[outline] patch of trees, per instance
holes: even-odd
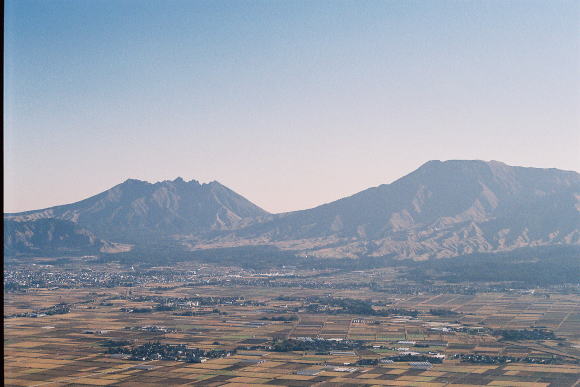
[[[334,351],[349,351],[358,348],[365,347],[362,341],[341,340],[343,341],[316,339],[307,339],[303,340],[291,339],[286,339],[288,340],[275,341],[271,349],[276,352],[305,351],[325,352]]]
[[[178,305],[166,303],[158,303],[155,307],[154,309],[157,311],[173,311],[178,310],[180,309]]]
[[[524,357],[500,356],[495,356],[476,354],[455,354],[452,358],[459,359],[463,362],[473,363],[480,364],[478,363],[489,364],[500,364],[516,362],[526,363],[549,364],[558,364],[563,362],[561,358],[557,357],[547,358],[542,358],[526,356]]]
[[[430,309],[429,313],[434,316],[456,316],[460,314],[460,313],[447,309]]]
[[[496,336],[501,336],[503,341],[511,341],[534,340],[559,340],[552,331],[545,329],[539,329],[522,329],[512,330],[506,329],[494,330],[493,333]]]
[[[308,312],[315,313],[346,314],[350,314],[370,316],[379,316],[404,315],[414,317],[418,316],[419,312],[415,310],[410,310],[398,308],[382,309],[374,309],[371,302],[364,300],[348,298],[320,297],[309,297],[304,300],[310,303],[306,308]]]
[[[130,360],[144,361],[149,360],[160,360],[183,361],[190,363],[198,363],[205,359],[212,359],[225,357],[235,353],[235,350],[231,351],[219,350],[206,350],[198,348],[189,348],[184,344],[161,344],[159,341],[146,343],[135,347],[128,348],[126,347],[110,347],[107,353],[112,354],[123,354],[130,355]]]
[[[62,303],[54,305],[48,308],[43,309],[39,312],[51,316],[49,315],[54,315],[65,314],[69,313],[71,308],[68,304]]]
[[[64,303],[60,303],[55,305],[32,312],[27,312],[10,315],[5,316],[5,318],[28,317],[40,317],[43,315],[48,315],[46,316],[65,314],[69,313],[71,309],[70,305]]]
[[[174,315],[179,316],[199,316],[206,315],[214,313],[220,313],[220,311],[216,309],[212,309],[214,310],[202,310],[194,311],[192,310],[182,311],[175,313],[174,314]]]
[[[107,340],[99,344],[101,345],[101,346],[109,348],[120,347],[122,347],[130,345],[133,342],[126,340]]]
[[[444,362],[442,358],[434,357],[426,355],[403,354],[401,355],[391,356],[386,359],[396,362],[421,362],[440,363]]]
[[[123,312],[134,313],[151,313],[153,310],[153,308],[147,307],[142,307],[140,308],[123,308],[119,309]]]

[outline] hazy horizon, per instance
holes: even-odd
[[[171,1],[51,1],[9,0],[5,6],[4,130],[5,212],[19,212],[79,201],[112,187],[130,177],[153,182],[181,178],[203,182],[217,180],[272,213],[310,208],[400,178],[431,159],[475,159],[500,161],[513,165],[580,171],[580,37],[577,33],[580,2],[463,2],[365,1],[361,2]]]

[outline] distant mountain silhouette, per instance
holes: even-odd
[[[245,218],[262,216],[268,213],[216,181],[204,185],[194,180],[187,182],[180,178],[175,180],[153,183],[130,179],[104,192],[81,201],[71,204],[15,214],[5,214],[5,219],[24,221],[47,218],[52,218],[71,221],[91,231],[100,237],[117,241],[133,243],[178,234],[198,234],[206,232],[233,228]]]
[[[152,184],[143,181],[129,180],[107,191],[77,203],[16,214],[5,214],[5,220],[23,222],[51,218],[69,221],[106,240],[129,243],[151,243],[161,237],[169,238],[184,248],[195,249],[257,245],[272,245],[311,256],[336,257],[383,256],[419,259],[450,257],[475,253],[506,251],[523,247],[562,245],[580,245],[580,176],[577,172],[548,169],[513,167],[500,162],[454,161],[429,161],[413,172],[392,183],[368,189],[346,198],[306,210],[274,215],[268,213],[219,183],[200,184],[196,181],[186,182],[180,179]]]
[[[415,258],[446,257],[472,253],[502,251],[521,247],[580,243],[580,218],[579,214],[580,178],[579,173],[552,169],[513,167],[500,162],[466,161],[429,161],[412,173],[394,182],[365,190],[352,196],[310,209],[271,216],[268,221],[255,224],[214,241],[214,246],[221,244],[232,246],[238,239],[242,244],[251,240],[261,243],[272,243],[282,247],[302,250],[311,255],[335,257],[378,256],[388,255],[401,258]]]

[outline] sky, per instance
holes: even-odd
[[[303,209],[342,198],[372,186],[394,181],[429,160],[466,159],[499,160],[508,164],[580,171],[580,1],[465,1],[271,0],[255,1],[233,0],[5,0],[4,71],[4,212],[13,212],[43,208],[82,200],[131,178],[154,182],[182,177],[206,182],[217,180],[272,213]]]

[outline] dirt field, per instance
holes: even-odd
[[[460,385],[517,386],[573,386],[579,384],[580,366],[580,299],[577,295],[552,292],[549,297],[533,294],[483,293],[474,295],[444,294],[409,295],[376,293],[368,289],[301,289],[293,287],[266,288],[251,286],[227,286],[217,285],[189,287],[176,283],[164,290],[152,283],[136,287],[56,289],[33,289],[5,294],[4,319],[4,383],[8,386],[68,386],[91,385],[140,386],[169,385],[240,386],[244,385],[325,386],[353,385],[370,386],[431,386]],[[191,348],[239,350],[230,356],[193,364],[180,361],[156,360],[137,361],[109,354],[103,344],[109,340],[126,340],[134,346],[159,340],[162,344],[184,344]],[[373,316],[339,313],[310,313],[303,298],[330,295],[335,298],[370,299],[389,307],[420,311],[419,317],[399,315]],[[362,341],[365,348],[320,354],[315,351],[277,352],[263,348],[275,340],[309,338]],[[173,311],[157,311],[151,297],[231,297],[243,299],[243,303],[218,302],[214,305],[192,305],[188,310],[203,315],[179,316]],[[561,341],[546,340],[506,342],[491,334],[467,332],[461,328],[522,329],[541,326],[553,331]],[[445,355],[444,362],[421,369],[406,361],[365,366],[356,363],[362,359],[373,360],[395,355],[405,345],[420,354],[435,352]],[[560,358],[560,364],[532,364],[528,363],[478,364],[463,362],[453,356],[462,354],[529,357],[543,359]],[[37,311],[59,303],[70,304],[70,313],[30,317],[12,317],[16,314]],[[445,309],[458,313],[451,316],[430,315],[432,309]],[[293,321],[272,321],[272,316],[297,316]],[[147,313],[132,313],[127,310],[154,308]]]

